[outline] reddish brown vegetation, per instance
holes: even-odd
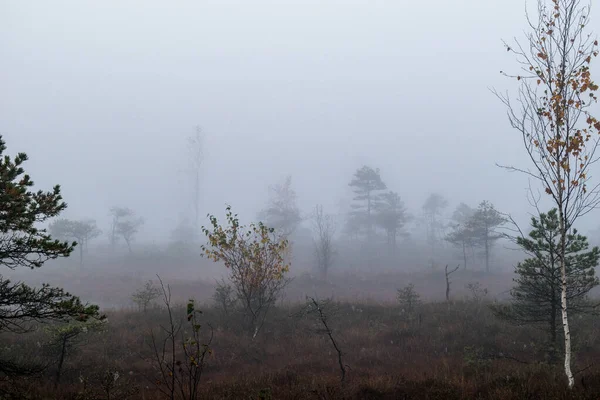
[[[344,361],[349,366],[345,386],[341,388],[336,353],[327,337],[319,329],[319,322],[311,315],[299,315],[301,305],[279,307],[270,315],[261,334],[254,340],[245,335],[236,316],[227,318],[207,306],[201,322],[210,322],[215,328],[212,354],[208,360],[202,380],[201,398],[214,399],[338,399],[591,399],[597,399],[600,388],[600,368],[594,365],[577,376],[578,383],[573,391],[568,391],[561,368],[536,363],[544,360],[544,333],[530,328],[513,327],[495,319],[484,304],[468,302],[423,304],[413,315],[404,315],[398,306],[369,303],[358,304],[332,303],[325,308],[330,326],[344,354]],[[17,381],[19,392],[37,399],[82,399],[95,397],[77,397],[83,390],[82,378],[87,379],[88,389],[96,390],[99,399],[106,398],[101,383],[105,370],[118,371],[121,388],[139,388],[133,399],[160,399],[155,383],[157,375],[150,360],[149,331],[167,318],[163,310],[155,309],[144,313],[125,311],[108,312],[109,328],[104,332],[90,334],[80,351],[68,358],[61,386],[55,392],[52,388],[52,366],[42,377],[28,378]],[[578,356],[575,369],[586,366],[600,356],[597,340],[596,316],[578,320],[575,341]],[[40,333],[24,339],[18,338],[16,343],[31,349],[41,337]]]

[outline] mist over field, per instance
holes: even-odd
[[[318,353],[343,354],[351,365],[348,379],[399,372],[392,355],[415,351],[415,361],[430,378],[458,385],[459,378],[443,371],[464,367],[461,380],[474,380],[447,398],[467,398],[510,368],[510,358],[532,366],[540,356],[555,367],[556,350],[493,350],[511,357],[491,358],[489,339],[509,346],[546,340],[546,330],[536,330],[548,317],[506,317],[500,308],[520,299],[514,290],[540,281],[517,282],[530,271],[526,260],[552,259],[552,295],[561,291],[556,240],[576,228],[584,237],[568,236],[561,258],[573,253],[571,282],[585,306],[573,302],[576,314],[596,298],[600,214],[592,197],[581,216],[564,202],[566,229],[546,213],[557,206],[553,177],[540,181],[536,167],[547,158],[528,155],[526,143],[535,143],[512,125],[501,97],[507,94],[518,112],[528,64],[519,65],[515,39],[529,49],[527,17],[538,16],[537,3],[518,0],[336,1],[118,1],[88,2],[59,0],[35,3],[0,0],[0,136],[7,146],[2,155],[28,154],[22,167],[35,183],[26,190],[47,192],[57,184],[67,208],[54,213],[30,205],[36,214],[18,252],[9,245],[20,228],[1,221],[16,210],[8,181],[23,182],[1,169],[0,255],[1,278],[37,287],[45,283],[64,289],[107,314],[115,324],[104,342],[122,350],[103,360],[138,383],[138,370],[126,356],[138,338],[145,344],[154,318],[165,318],[161,281],[171,289],[173,308],[195,299],[214,329],[215,358],[208,357],[204,372],[223,398],[242,398],[261,385],[274,389],[273,399],[291,396],[265,376],[284,367],[294,372],[293,387],[301,387],[315,359],[292,365],[286,349],[274,347],[275,337]],[[591,102],[576,106],[592,137],[600,110],[593,96],[597,65],[587,60],[588,68],[572,75],[581,81],[569,106],[590,93]],[[66,393],[77,386],[77,372],[90,370],[78,351],[69,359],[64,345],[59,362],[44,369]],[[581,363],[600,350],[593,332],[598,322],[595,312],[573,324],[583,332],[577,344]],[[304,303],[329,335],[317,346],[308,326],[286,325]],[[590,193],[595,194],[600,171],[592,162],[583,175],[565,180],[576,189],[589,180]],[[324,360],[317,391],[330,386],[343,362]],[[560,296],[552,299],[552,344],[561,342]],[[343,373],[341,389],[330,398],[384,398],[347,388]],[[584,7],[586,2],[541,0],[559,15],[570,6]],[[258,248],[238,240],[226,207],[236,219]],[[52,239],[32,251],[39,229],[45,229]],[[549,246],[523,242],[539,229]],[[592,367],[588,385],[599,388],[598,372]],[[481,398],[506,398],[486,386]],[[226,382],[238,373],[247,378],[239,387]],[[401,375],[419,382],[404,360]],[[590,28],[597,27],[597,10],[592,7]],[[388,381],[377,380],[378,390],[387,394]],[[329,327],[316,311],[331,312]],[[29,341],[13,336],[6,340],[22,345]],[[597,56],[597,42],[585,51]],[[27,323],[43,322],[41,317],[27,317]],[[552,60],[543,50],[532,56]],[[67,247],[51,248],[54,238]],[[531,217],[541,220],[542,228],[532,225]],[[89,355],[103,352],[90,344]],[[262,288],[258,296],[245,285]],[[559,365],[553,373],[564,379]],[[523,130],[543,128],[533,123]]]

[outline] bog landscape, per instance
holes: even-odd
[[[255,399],[600,399],[600,164],[600,116],[597,57],[600,50],[593,28],[600,26],[589,2],[578,0],[423,2],[254,1],[146,2],[1,2],[0,7],[0,83],[0,399],[130,400]]]

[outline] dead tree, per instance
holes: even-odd
[[[327,321],[327,317],[325,313],[321,304],[315,298],[311,297],[307,297],[309,304],[310,308],[314,307],[314,311],[315,311],[320,322],[323,325],[325,334],[327,335],[337,353],[337,357],[341,375],[340,380],[342,387],[345,383],[346,373],[346,367],[343,361],[343,354],[338,344],[333,335],[333,332],[329,325]]]
[[[189,165],[188,170],[191,180],[193,193],[192,196],[193,220],[194,240],[197,240],[200,232],[200,201],[201,189],[200,185],[202,165],[205,157],[204,152],[204,146],[205,138],[204,134],[199,126],[197,126],[194,135],[187,138],[188,158]]]
[[[446,288],[446,301],[449,302],[450,290],[450,283],[451,283],[449,279],[450,275],[455,272],[459,269],[460,264],[453,269],[449,271],[448,269],[448,265],[445,266],[445,270]]]
[[[315,254],[318,269],[322,279],[325,279],[332,264],[335,254],[333,239],[335,233],[336,227],[334,218],[330,215],[325,214],[321,205],[316,205],[313,219],[313,223]]]

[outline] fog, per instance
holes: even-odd
[[[539,17],[535,0],[354,0],[38,1],[0,0],[0,137],[6,145],[0,165],[0,275],[0,391],[8,396],[111,399],[285,398],[598,398],[598,333],[600,238],[599,210],[579,216],[578,212],[600,204],[586,194],[600,193],[600,171],[593,157],[600,142],[583,143],[600,127],[595,85],[586,68],[598,54],[598,42],[579,42],[588,32],[586,11],[578,0],[539,0],[553,8],[538,27],[528,26],[526,16]],[[508,122],[505,93],[520,114],[519,93],[528,77],[552,94],[535,93],[525,107],[534,124],[530,143]],[[551,186],[568,180],[567,189],[557,189],[561,214],[547,213],[555,204],[536,178],[526,145],[540,149],[540,163],[557,173]],[[517,39],[534,59],[520,64],[509,47]],[[35,183],[31,189],[18,169],[21,151],[30,158],[22,167]],[[42,195],[57,183],[68,206],[64,212],[57,194]],[[558,139],[537,138],[558,125]],[[586,120],[590,130],[562,126]],[[593,63],[591,77],[600,72]]]
[[[524,29],[523,1],[425,1],[421,2],[363,1],[234,1],[169,2],[108,1],[97,3],[70,1],[37,2],[4,1],[0,6],[0,131],[8,142],[9,152],[24,151],[31,157],[26,168],[40,188],[60,183],[69,206],[66,218],[94,218],[104,231],[109,223],[108,209],[115,204],[130,207],[147,220],[138,241],[165,241],[178,219],[189,215],[189,190],[186,186],[186,139],[199,124],[205,135],[205,157],[202,169],[201,214],[222,214],[226,202],[245,219],[252,220],[267,200],[269,186],[291,174],[301,210],[306,213],[319,202],[331,213],[342,213],[352,196],[347,184],[355,170],[365,164],[379,169],[389,188],[398,191],[411,213],[418,214],[425,198],[433,191],[448,197],[451,211],[460,201],[475,205],[485,199],[525,224],[532,209],[527,200],[528,178],[499,168],[496,164],[529,166],[518,132],[511,130],[502,104],[489,89],[515,91],[515,82],[501,76],[499,70],[517,70],[515,59],[502,46],[501,38],[509,40]],[[596,228],[590,217],[580,223],[583,230]]]

